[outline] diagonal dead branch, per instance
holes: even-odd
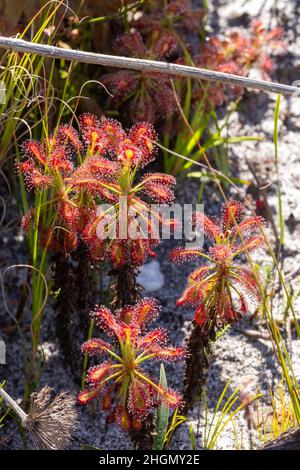
[[[29,42],[20,39],[0,36],[0,48],[7,49],[14,51],[31,53],[55,59],[55,58],[98,65],[161,73],[175,76],[188,77],[214,82],[221,82],[236,86],[277,94],[299,96],[299,87],[262,80],[258,80],[231,74],[184,65],[143,59],[133,58],[95,53],[77,50],[69,50],[59,47]]]

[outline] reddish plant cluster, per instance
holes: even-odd
[[[88,245],[92,257],[97,260],[109,256],[113,265],[117,267],[127,263],[137,266],[143,263],[147,255],[153,254],[152,248],[159,242],[159,232],[149,217],[150,207],[146,199],[159,203],[170,203],[174,197],[172,189],[176,181],[172,176],[159,173],[146,174],[136,182],[137,171],[143,168],[155,158],[155,147],[156,135],[152,126],[144,122],[138,123],[126,132],[118,121],[106,119],[101,122],[93,115],[85,114],[79,118],[80,126],[80,137],[73,127],[64,125],[60,126],[57,133],[41,143],[32,141],[24,143],[25,158],[17,165],[29,188],[50,191],[49,201],[42,206],[39,221],[39,228],[42,242],[52,250],[69,252],[76,249],[79,237]],[[31,210],[23,219],[23,228],[28,229],[34,218],[34,214]],[[111,205],[104,211],[97,209],[97,205],[104,202]],[[130,230],[134,229],[135,237],[131,237]],[[157,220],[159,226],[160,217],[158,213]],[[124,234],[124,224],[127,227]],[[105,232],[105,237],[100,236]]]
[[[216,36],[211,36],[201,48],[200,53],[194,57],[195,65],[199,67],[238,75],[247,76],[253,71],[257,71],[262,79],[268,80],[275,67],[275,65],[270,55],[274,52],[282,52],[284,48],[284,43],[282,39],[283,31],[280,27],[267,31],[261,22],[257,20],[252,23],[251,28],[249,33],[242,33],[238,31],[231,32],[224,39]],[[228,90],[225,84],[210,85],[206,84],[194,92],[194,98],[199,99],[205,95],[206,101],[214,107],[223,103],[227,100]],[[231,87],[231,92],[234,95],[239,95],[244,92],[240,87]]]
[[[96,323],[111,338],[112,343],[94,337],[82,345],[82,351],[90,356],[101,354],[108,356],[108,360],[90,368],[87,374],[88,388],[79,394],[78,398],[79,404],[86,404],[92,400],[101,396],[102,409],[108,412],[108,422],[117,422],[125,429],[133,428],[138,430],[153,408],[164,402],[173,407],[177,407],[181,402],[180,394],[170,389],[164,388],[142,370],[142,365],[149,360],[168,361],[175,361],[183,359],[186,353],[185,349],[177,347],[167,346],[167,334],[165,330],[157,328],[147,332],[145,330],[148,324],[158,315],[159,306],[155,300],[150,298],[145,298],[133,306],[128,306],[114,313],[104,306],[97,307],[92,315]]]
[[[148,10],[145,4],[144,14],[137,19],[133,18],[131,22],[131,26],[136,28],[143,34],[147,34],[151,33],[154,36],[160,36],[166,34],[173,36],[173,41],[178,44],[178,38],[182,31],[191,32],[189,31],[198,32],[200,27],[200,23],[204,15],[203,10],[192,8],[191,1],[187,0],[178,1],[170,0],[165,2],[164,3],[163,8],[160,1],[154,1]]]
[[[221,326],[235,321],[247,312],[248,306],[247,300],[258,302],[261,298],[257,274],[249,267],[245,267],[236,263],[236,258],[243,254],[248,255],[264,244],[264,237],[259,233],[263,218],[256,216],[242,219],[244,208],[238,201],[231,201],[223,205],[221,218],[217,221],[201,213],[194,213],[194,220],[202,226],[205,234],[212,243],[205,254],[201,248],[181,249],[175,249],[171,254],[171,260],[175,262],[182,262],[191,259],[203,258],[207,261],[207,265],[202,265],[190,274],[188,278],[188,284],[177,304],[182,305],[190,305],[196,309],[194,321],[203,328],[210,320],[217,321]]]

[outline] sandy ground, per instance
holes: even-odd
[[[231,380],[229,392],[240,386],[244,394],[256,393],[257,390],[267,395],[268,389],[280,381],[280,373],[275,360],[270,341],[261,339],[253,340],[241,332],[248,328],[266,333],[264,327],[260,325],[257,319],[252,321],[248,317],[232,328],[217,341],[207,386],[208,416],[210,421],[216,403],[226,383]],[[238,113],[231,115],[230,129],[231,135],[257,135],[262,137],[261,141],[240,143],[232,146],[230,159],[236,176],[253,181],[247,161],[251,164],[266,189],[274,220],[278,222],[276,185],[274,174],[274,151],[272,140],[274,107],[276,97],[248,92]],[[285,230],[284,271],[287,279],[295,290],[299,289],[300,231],[300,158],[298,141],[300,122],[300,97],[292,97],[282,100],[280,123],[280,142],[279,155],[284,207]],[[291,84],[300,77],[299,43],[298,34],[299,2],[286,0],[252,1],[210,1],[210,20],[213,30],[222,33],[228,28],[247,24],[252,17],[258,16],[265,24],[273,26],[277,19],[288,33],[288,46],[284,58],[279,59],[276,80]],[[167,252],[179,242],[169,241],[160,245],[157,256],[164,279],[163,289],[150,293],[159,299],[163,307],[159,323],[168,329],[172,342],[181,344],[189,332],[193,312],[184,309],[176,310],[175,303],[185,285],[186,276],[193,269],[193,262],[179,267],[169,264]],[[114,426],[105,427],[105,415],[98,409],[79,408],[79,424],[72,447],[77,449],[88,444],[103,449],[130,449],[132,445],[127,435]],[[40,385],[48,384],[56,390],[68,390],[75,395],[79,387],[74,383],[71,372],[63,364],[55,336],[54,315],[52,308],[48,306],[45,312],[41,346],[46,356],[46,363]],[[0,233],[0,265],[2,269],[13,264],[27,262],[26,245],[16,226],[12,229],[5,228],[6,223],[19,215],[11,199],[7,203],[8,211]],[[21,399],[23,388],[22,364],[23,360],[23,348],[19,337],[17,333],[3,338],[7,341],[7,366],[0,369],[8,380],[7,389],[15,397]],[[13,310],[17,303],[16,293],[23,278],[22,271],[14,271],[14,276],[10,272],[5,294],[9,308]],[[14,422],[10,421],[0,433],[5,439],[4,448],[17,449],[24,447]],[[183,203],[197,202],[198,182],[194,180],[186,184],[178,184],[177,200]],[[213,187],[207,185],[204,196],[206,214],[216,214],[220,206],[220,199]],[[236,427],[239,438],[238,448],[249,448],[250,444],[248,428],[244,416],[241,412],[236,420]],[[234,439],[233,427],[229,425],[222,433],[216,446],[221,449],[234,449],[237,445]],[[181,365],[166,367],[170,386],[180,389],[182,383],[183,369]],[[188,425],[184,425],[174,438],[171,448],[189,448],[189,438]],[[297,376],[300,375],[300,351],[299,342],[293,335],[292,348],[292,357]],[[274,301],[276,315],[282,316],[285,304],[279,290]],[[229,194],[234,197],[249,197],[244,188],[238,191],[233,188]],[[196,432],[198,420],[198,410],[194,409],[190,417]],[[251,431],[254,448],[260,444],[256,430]],[[196,439],[197,447],[201,449],[203,434],[200,422],[200,432]],[[6,317],[4,300],[0,299],[0,314]],[[26,335],[28,339],[29,311],[24,322]],[[262,256],[258,262],[264,267],[268,261]],[[271,241],[273,235],[270,221],[267,226]]]

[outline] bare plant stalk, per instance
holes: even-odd
[[[34,43],[19,39],[0,36],[0,48],[16,51],[30,53],[55,59],[63,59],[71,61],[122,68],[152,72],[162,73],[175,76],[188,77],[204,80],[211,82],[221,82],[230,85],[239,86],[255,90],[285,95],[299,94],[299,88],[293,86],[266,81],[253,79],[236,75],[184,65],[150,60],[109,55],[76,50],[70,50],[58,47]]]
[[[136,450],[153,450],[154,441],[155,425],[154,414],[150,413],[147,418],[143,423],[142,427],[139,431],[135,430],[130,430],[130,436]]]
[[[109,272],[113,280],[112,283],[112,290],[114,298],[112,304],[115,310],[116,309],[122,308],[127,305],[133,305],[139,300],[140,296],[139,292],[140,288],[137,283],[137,274],[138,276],[137,268],[126,264],[118,269],[114,269]]]
[[[54,306],[56,317],[56,332],[65,363],[67,363],[71,368],[76,380],[80,381],[79,370],[80,372],[79,356],[76,352],[76,345],[71,330],[71,326],[76,310],[75,302],[76,303],[74,288],[74,272],[66,255],[62,253],[54,254],[53,261],[53,280],[52,278],[54,292],[58,292],[56,297]]]
[[[56,332],[65,363],[70,366],[74,375],[74,380],[79,384],[82,378],[80,372],[82,367],[80,350],[75,339],[81,334],[83,340],[88,333],[90,319],[89,314],[94,303],[95,289],[95,283],[92,277],[88,253],[84,245],[80,243],[76,252],[71,255],[67,256],[63,253],[58,253],[53,256],[52,261],[52,275],[53,291],[56,292],[54,307],[56,315]],[[78,332],[78,325],[81,326]]]

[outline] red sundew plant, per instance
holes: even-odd
[[[216,220],[201,213],[194,213],[194,220],[202,225],[205,234],[213,243],[205,253],[201,248],[177,249],[171,253],[171,260],[178,262],[199,257],[207,261],[206,265],[200,266],[189,275],[188,284],[177,304],[182,305],[191,305],[195,310],[195,314],[192,331],[187,344],[188,356],[187,354],[184,382],[184,405],[183,412],[187,413],[201,394],[207,378],[207,372],[209,368],[212,342],[216,340],[216,332],[218,328],[232,323],[236,321],[247,312],[247,299],[258,303],[261,299],[257,275],[249,266],[244,266],[236,262],[237,257],[244,254],[248,256],[252,252],[264,244],[264,239],[259,233],[259,228],[263,222],[262,218],[257,216],[246,218],[242,218],[244,209],[243,205],[236,201],[231,201],[223,205],[220,219]]]
[[[83,232],[83,238],[89,248],[92,258],[96,260],[104,259],[107,255],[115,269],[124,265],[140,266],[148,255],[154,255],[153,249],[159,241],[159,233],[156,228],[160,221],[160,215],[152,218],[153,213],[146,199],[159,203],[170,203],[174,198],[173,187],[177,181],[171,176],[160,173],[148,173],[136,181],[137,171],[144,168],[151,161],[155,158],[155,145],[156,135],[151,125],[147,123],[137,123],[126,133],[117,121],[108,120],[101,124],[96,124],[91,127],[87,126],[85,138],[89,139],[92,133],[98,154],[86,159],[84,163],[73,173],[69,181],[73,188],[80,191],[85,188],[91,194],[100,195],[102,200],[111,204],[108,209],[99,212],[91,211],[90,219]],[[108,150],[111,160],[102,157]],[[111,143],[107,144],[107,133],[109,133]],[[130,229],[135,230],[135,237],[131,236]],[[99,232],[99,228],[103,229],[104,237]]]
[[[29,141],[23,145],[24,159],[18,163],[18,169],[23,175],[28,188],[49,191],[49,199],[40,207],[39,230],[41,243],[54,251],[70,252],[77,248],[79,238],[85,241],[93,258],[99,260],[108,255],[116,268],[128,262],[135,266],[141,265],[148,254],[154,255],[152,248],[159,242],[159,237],[149,219],[145,228],[135,239],[129,240],[126,233],[121,240],[118,228],[114,239],[100,239],[96,230],[100,223],[105,224],[109,236],[109,228],[120,216],[120,196],[125,198],[128,209],[121,216],[125,218],[129,227],[137,223],[136,218],[140,216],[146,220],[150,210],[149,204],[143,197],[158,203],[170,203],[174,197],[172,189],[176,182],[174,177],[159,173],[146,174],[137,183],[135,179],[137,171],[143,168],[155,158],[155,146],[156,134],[151,125],[144,122],[135,124],[127,133],[116,120],[105,119],[101,122],[92,114],[84,114],[79,118],[80,126],[80,135],[71,126],[61,125],[56,134],[43,142]],[[29,230],[34,220],[34,208],[24,216],[22,225],[24,229]],[[112,208],[105,213],[97,214],[97,203],[106,202],[112,204]]]
[[[194,213],[195,220],[203,226],[204,233],[213,243],[205,254],[201,249],[175,249],[171,254],[172,261],[180,262],[199,257],[207,261],[207,265],[199,267],[189,275],[188,284],[180,299],[177,301],[177,305],[190,305],[196,308],[194,321],[203,328],[210,321],[217,322],[222,325],[234,322],[248,311],[248,300],[259,302],[261,298],[257,276],[250,268],[237,264],[236,260],[240,255],[251,253],[264,244],[263,236],[259,233],[259,228],[263,221],[261,217],[256,216],[242,219],[244,209],[241,203],[233,200],[223,205],[221,218],[218,222],[201,213]]]
[[[112,344],[97,338],[92,338],[82,345],[82,351],[91,356],[99,354],[107,355],[109,359],[93,367],[88,370],[87,379],[90,385],[87,389],[79,393],[78,400],[80,404],[86,404],[101,395],[102,409],[109,413],[108,422],[117,422],[125,429],[140,429],[143,423],[153,408],[157,407],[161,401],[173,407],[179,406],[181,402],[180,394],[170,389],[165,389],[141,369],[145,362],[150,360],[167,361],[176,361],[184,358],[186,352],[184,348],[166,346],[167,334],[165,330],[157,328],[145,333],[146,326],[158,315],[159,307],[156,301],[150,298],[145,298],[133,306],[128,306],[117,311],[115,315],[107,308],[103,306],[97,307],[93,315],[97,325],[106,332],[109,337],[117,342],[117,348]]]
[[[178,39],[177,32],[180,33],[184,30],[190,32],[198,32],[200,28],[200,23],[203,17],[203,11],[199,9],[193,9],[190,0],[173,1],[166,1],[162,10],[161,2],[155,1],[150,7],[150,11],[147,11],[147,4],[145,7],[145,13],[137,19],[133,19],[130,24],[142,33],[150,34],[155,37],[159,37],[166,33],[173,36],[175,43],[177,43]]]
[[[77,248],[78,241],[77,230],[83,215],[82,209],[79,205],[80,197],[72,191],[72,187],[66,182],[74,170],[74,161],[84,148],[76,130],[67,125],[61,125],[57,133],[40,142],[32,140],[23,143],[23,159],[17,163],[18,169],[24,177],[25,183],[29,190],[50,191],[49,200],[40,206],[39,229],[41,244],[54,251],[61,251],[70,252]],[[26,232],[30,229],[35,218],[35,209],[33,208],[23,217],[22,226]]]
[[[159,118],[164,117],[172,113],[175,109],[176,105],[169,77],[162,74],[152,72],[142,71],[124,70],[108,74],[101,77],[101,81],[114,95],[113,101],[117,104],[123,104],[126,100],[130,99],[130,108],[129,110],[132,121],[143,121],[154,122]],[[155,37],[151,40],[151,44],[146,45],[141,35],[138,31],[134,30],[117,38],[114,44],[114,50],[119,54],[143,59],[160,60],[168,58],[176,48],[176,42],[173,36],[165,32]],[[156,103],[160,103],[158,107]]]
[[[153,2],[143,7],[143,15],[134,15],[130,22],[131,31],[116,38],[113,48],[117,54],[143,59],[156,60],[171,60],[183,52],[185,53],[192,47],[186,44],[182,32],[197,33],[200,29],[203,11],[192,9],[190,0],[180,1],[165,1],[162,9],[161,2]],[[162,74],[153,73],[155,72],[123,70],[116,73],[110,73],[101,77],[101,82],[108,87],[113,94],[113,103],[118,106],[130,99],[130,116],[132,121],[143,120],[153,123],[168,117],[176,110],[176,102],[169,77]]]
[[[284,43],[282,39],[283,31],[278,27],[271,30],[267,31],[261,22],[257,20],[252,23],[251,28],[249,33],[242,33],[238,31],[231,32],[227,37],[223,38],[215,36],[210,37],[201,47],[200,53],[194,57],[195,65],[199,67],[238,75],[247,76],[254,70],[259,74],[261,79],[268,80],[275,67],[271,54],[275,52],[280,54],[284,49]],[[221,105],[227,100],[228,90],[224,84],[219,83],[212,86],[207,85],[198,89],[198,92],[194,89],[194,98],[201,98],[205,93],[207,102],[214,106]],[[242,95],[243,91],[241,87],[235,86],[230,88],[234,96]]]

